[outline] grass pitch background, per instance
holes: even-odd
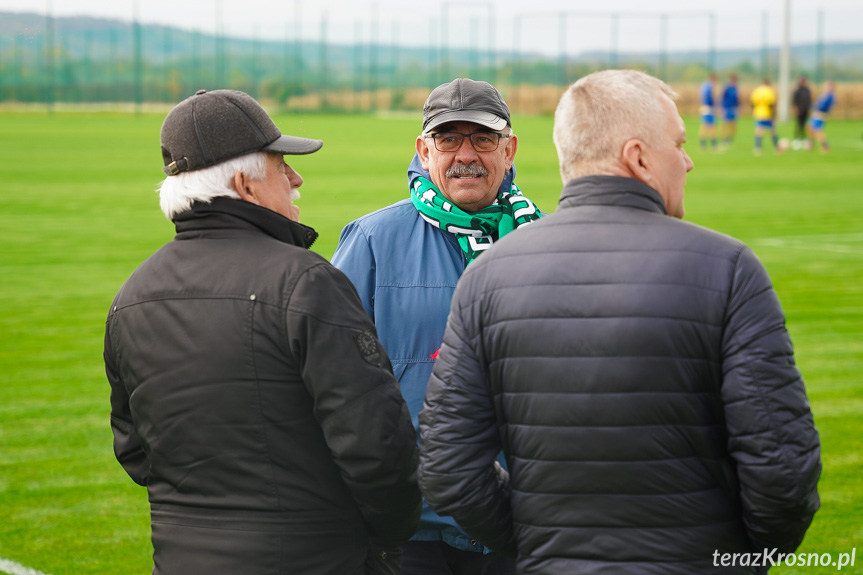
[[[52,574],[148,574],[152,568],[146,490],[133,485],[112,456],[107,385],[101,359],[104,320],[115,292],[139,263],[173,236],[173,227],[161,214],[154,189],[161,178],[159,144],[160,115],[2,113],[0,117],[0,419],[0,557]],[[687,219],[739,238],[751,246],[768,268],[784,308],[823,444],[822,505],[800,551],[840,554],[858,547],[857,567],[844,572],[863,572],[863,296],[863,122],[829,122],[827,130],[835,149],[831,155],[792,151],[776,157],[768,140],[763,158],[752,157],[752,122],[742,121],[735,147],[722,155],[698,150],[696,120],[688,119],[689,151],[696,165],[687,186]],[[409,117],[313,116],[276,117],[277,124],[291,134],[325,139],[323,151],[291,162],[305,178],[300,218],[322,234],[314,249],[329,259],[345,222],[407,196],[406,170],[420,126],[418,113]],[[519,186],[544,210],[553,211],[561,188],[551,136],[551,117],[518,117],[514,121],[520,145],[516,161]],[[785,568],[780,573],[823,573],[832,568]]]

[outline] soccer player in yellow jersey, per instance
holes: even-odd
[[[761,156],[762,150],[762,140],[765,129],[769,129],[772,139],[774,147],[779,154],[784,151],[778,146],[778,138],[774,124],[775,107],[777,100],[777,96],[775,91],[772,87],[769,78],[765,78],[760,86],[753,91],[751,95],[750,100],[753,106],[753,117],[756,123],[755,136],[755,146],[754,153]]]

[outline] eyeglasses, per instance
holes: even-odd
[[[433,138],[436,149],[441,152],[452,152],[457,150],[461,147],[465,137],[469,137],[472,147],[478,152],[489,152],[498,149],[501,138],[506,138],[511,137],[507,134],[502,134],[495,132],[480,132],[468,134],[455,132],[442,132],[426,135],[425,138]]]

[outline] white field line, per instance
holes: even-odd
[[[0,573],[5,573],[9,575],[48,575],[42,572],[25,566],[18,563],[17,562],[0,557]]]
[[[863,255],[863,234],[857,233],[849,233],[845,234],[818,234],[756,239],[757,244],[765,246],[782,248],[805,249],[847,254],[856,254]]]

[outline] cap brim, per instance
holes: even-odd
[[[444,112],[432,118],[424,128],[424,133],[428,133],[435,128],[445,123],[460,121],[467,122],[476,123],[495,131],[504,129],[508,124],[507,120],[495,114],[478,110],[453,110],[455,111]]]
[[[261,151],[279,153],[289,155],[300,155],[309,154],[317,151],[323,146],[323,142],[319,140],[296,137],[295,136],[281,135],[279,138],[261,149]]]

